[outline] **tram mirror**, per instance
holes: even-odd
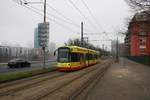
[[[54,52],[54,56],[58,55],[57,54],[57,50],[58,50],[57,48]]]

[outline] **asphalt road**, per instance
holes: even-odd
[[[41,62],[37,62],[39,63],[35,63],[31,64],[31,67],[15,68],[10,68],[6,65],[0,67],[0,73],[6,73],[11,72],[24,71],[28,71],[28,70],[42,68],[43,67],[43,63]],[[50,62],[46,62],[46,67],[55,67],[56,63],[56,61],[48,61]]]

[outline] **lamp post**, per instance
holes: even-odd
[[[119,62],[119,49],[118,51],[119,47],[118,38],[117,36],[116,47],[116,62]]]
[[[83,22],[81,22],[81,47],[83,47]]]
[[[45,69],[45,51],[46,45],[42,45],[43,55],[43,66]],[[44,18],[43,22],[44,20],[44,24],[46,24],[46,0],[44,0]],[[43,2],[24,2],[25,5],[30,4],[38,4],[43,3]]]
[[[44,0],[44,22],[46,25],[46,0]],[[45,67],[45,46],[42,47],[44,55],[43,64],[44,69]]]

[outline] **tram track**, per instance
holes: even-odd
[[[0,85],[0,96],[8,95],[12,93],[12,92],[19,91],[24,89],[29,88],[35,85],[36,84],[49,80],[57,77],[65,75],[65,73],[61,72],[62,73],[55,71],[53,72],[39,75],[24,79],[12,82],[7,84],[8,83]]]
[[[89,67],[85,69],[75,72],[68,73],[66,74],[60,72],[58,73],[62,73],[61,74],[57,76],[57,74],[52,77],[54,78],[48,78],[47,74],[45,77],[45,78],[32,82],[33,81],[32,78],[27,81],[31,81],[31,84],[30,82],[24,86],[25,85],[20,86],[17,88],[14,87],[14,89],[5,90],[5,92],[3,91],[1,91],[1,89],[6,89],[7,87],[7,86],[5,88],[1,88],[1,85],[0,88],[0,93],[3,93],[0,96],[0,100],[10,100],[8,99],[15,100],[42,100],[46,97],[48,97],[56,93],[63,88],[67,87],[70,84],[75,82],[75,81],[87,76],[89,73],[93,75],[94,75],[95,71],[96,73],[97,71],[96,69],[100,66],[92,66],[94,67]],[[102,66],[104,65],[108,62],[105,62],[100,65]],[[20,82],[18,84],[23,82],[25,81]],[[7,85],[9,86],[11,87],[11,85]]]
[[[85,73],[84,73],[81,75],[77,77],[66,83],[61,85],[57,88],[52,91],[47,92],[46,94],[36,99],[30,99],[33,100],[43,100],[43,98],[49,96],[49,95],[53,95],[54,94],[62,88],[66,86],[80,78],[84,76],[85,76],[91,72],[95,71],[97,68],[95,68],[91,70]]]
[[[21,79],[14,81],[3,83],[0,84],[0,89],[11,86],[22,83],[26,81],[34,80],[35,79],[40,78],[44,76],[48,76],[47,75],[55,73],[57,71],[52,71],[52,72],[41,74],[30,77]]]
[[[89,84],[90,82],[91,84],[91,80],[95,79],[93,76],[101,74],[104,74],[104,69],[105,71],[106,67],[101,67],[103,68],[98,68],[94,69],[79,77],[74,80],[70,81],[69,83],[65,84],[51,93],[49,93],[49,95],[42,96],[44,97],[42,99],[42,97],[39,99],[36,100],[48,100],[50,99],[55,100],[53,99],[59,100],[72,100],[81,93],[82,90],[86,88]],[[105,64],[102,65],[105,66],[106,62]],[[98,72],[100,73],[97,73]],[[57,96],[57,99],[56,98]]]
[[[35,96],[33,96],[29,99],[32,100],[39,100],[44,99],[42,98],[49,96],[47,95],[53,94],[57,91],[61,89],[61,88],[66,86],[73,82],[74,81],[75,81],[79,78],[91,72],[92,71],[96,70],[98,68],[91,68],[93,69],[89,68],[91,69],[86,69],[80,70],[84,72],[80,73],[79,72],[74,74],[77,74],[75,75],[71,73],[72,74],[71,77],[72,75],[71,79],[70,77],[67,78],[70,78],[70,80],[62,80],[62,83],[54,86],[54,88],[49,88],[48,90],[50,91],[44,91],[43,90],[44,94],[39,94]]]
[[[97,73],[96,74],[94,77],[88,78],[90,79],[86,82],[87,83],[83,85],[79,90],[80,91],[76,91],[75,93],[72,93],[74,94],[69,97],[69,100],[86,100],[87,95],[89,94],[91,89],[96,85],[94,84],[98,84],[97,83],[104,75],[107,70],[110,66],[112,62],[111,62],[107,65],[105,66],[107,67],[105,67],[100,71]],[[93,80],[92,82],[90,81]]]

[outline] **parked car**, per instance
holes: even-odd
[[[13,59],[8,62],[8,66],[11,68],[17,68],[26,67],[30,67],[31,63],[29,61],[22,59]]]

